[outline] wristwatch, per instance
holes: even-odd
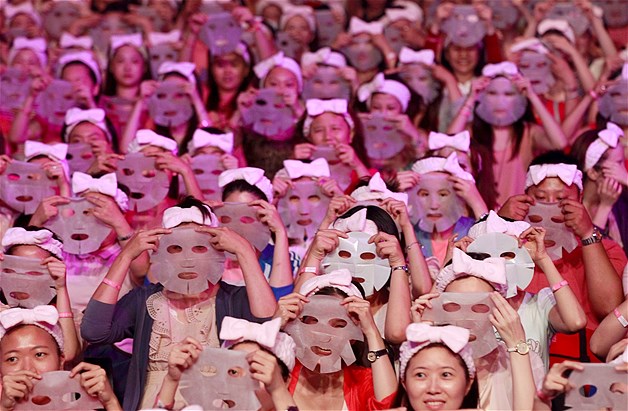
[[[385,348],[380,350],[374,351],[369,351],[367,354],[367,360],[371,363],[373,363],[380,358],[384,356],[388,355],[388,350]]]
[[[597,227],[594,227],[593,234],[589,237],[581,240],[583,246],[592,245],[590,244],[599,243],[602,241],[602,235]]]
[[[526,341],[520,341],[515,345],[516,346],[511,348],[507,348],[507,352],[516,352],[521,355],[525,355],[529,353],[530,348]]]

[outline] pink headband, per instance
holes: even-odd
[[[43,305],[32,308],[34,309],[14,308],[0,312],[0,341],[10,329],[18,325],[34,325],[46,331],[54,338],[62,353],[64,348],[63,334],[61,328],[58,324],[59,315],[57,310],[54,306],[48,305]]]
[[[330,177],[330,170],[326,159],[322,158],[319,158],[309,163],[305,163],[298,160],[284,160],[283,165],[290,179],[294,180],[303,177],[311,177],[315,178],[326,177]]]
[[[383,200],[387,198],[392,198],[402,202],[407,205],[408,203],[408,197],[407,193],[401,193],[393,192],[388,189],[379,172],[376,172],[370,180],[368,186],[359,187],[351,193],[351,197],[358,201]]]
[[[440,292],[444,292],[449,284],[460,277],[473,276],[484,280],[488,282],[501,294],[505,296],[507,291],[506,270],[506,266],[505,259],[498,257],[487,258],[481,261],[474,259],[458,248],[453,248],[453,263],[441,270],[435,281],[435,288]]]
[[[75,194],[80,194],[86,192],[96,192],[110,196],[115,200],[120,209],[124,212],[128,211],[129,207],[128,203],[129,201],[128,196],[121,190],[117,186],[117,178],[115,173],[106,174],[99,178],[95,178],[88,174],[76,171],[72,176],[72,189]]]
[[[558,164],[550,164],[534,165],[530,166],[526,178],[525,187],[526,191],[531,186],[540,184],[546,177],[558,177],[565,185],[570,186],[574,184],[582,191],[582,172],[578,170],[577,165],[560,163]]]
[[[5,252],[14,245],[35,245],[49,252],[58,258],[63,260],[63,244],[59,241],[53,238],[53,233],[46,229],[42,229],[35,231],[29,231],[19,227],[12,227],[6,231],[2,239],[2,244]]]
[[[309,99],[306,103],[306,109],[307,115],[303,125],[303,134],[307,137],[310,133],[310,128],[314,118],[327,112],[339,115],[342,115],[351,130],[354,130],[354,123],[348,112],[347,101],[343,99],[331,99],[327,100],[315,99]]]
[[[469,229],[468,236],[474,239],[484,234],[491,233],[501,233],[513,236],[518,237],[526,230],[530,227],[530,224],[524,221],[518,221],[510,222],[501,218],[495,211],[491,210],[485,221],[482,221],[475,224]]]
[[[367,218],[367,208],[360,209],[361,210],[346,218],[339,218],[329,227],[344,232],[364,232],[371,235],[375,235],[379,231],[375,223]]]
[[[470,135],[469,131],[465,130],[454,135],[452,135],[431,131],[428,136],[428,148],[431,150],[438,150],[445,147],[450,147],[460,151],[468,153],[470,146]]]
[[[182,208],[177,206],[166,209],[163,214],[162,221],[163,227],[168,229],[176,227],[183,223],[194,223],[214,227],[218,227],[218,220],[217,218],[208,206],[204,205],[205,209],[209,212],[209,217],[204,219],[202,212],[196,207]]]
[[[332,271],[328,274],[318,275],[304,282],[301,286],[299,293],[307,297],[326,287],[331,287],[336,288],[344,292],[349,296],[356,296],[362,299],[362,295],[355,285],[352,284],[352,276],[348,269],[340,269],[338,270]]]
[[[452,152],[447,158],[437,157],[430,157],[419,160],[412,166],[412,171],[418,174],[424,174],[432,172],[445,172],[465,180],[475,182],[475,180],[471,174],[462,169],[458,161],[457,152]]]
[[[390,94],[397,98],[404,112],[405,112],[408,106],[411,96],[409,89],[404,84],[394,80],[386,80],[383,73],[378,73],[371,82],[363,84],[357,91],[357,97],[360,102],[367,102],[370,108],[370,103],[372,95],[376,93],[381,93]]]
[[[620,137],[624,136],[623,130],[612,122],[608,122],[606,128],[598,133],[598,138],[590,144],[586,151],[584,170],[587,171],[596,165],[607,149],[617,147]]]

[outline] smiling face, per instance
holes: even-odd
[[[234,91],[238,89],[242,83],[247,73],[247,67],[243,58],[234,52],[220,56],[216,56],[213,60],[211,66],[211,71],[218,88],[223,91]]]
[[[289,34],[291,38],[301,45],[306,46],[313,40],[314,34],[310,28],[309,24],[305,18],[299,15],[295,15],[287,21],[283,31]]]
[[[446,48],[446,57],[452,68],[454,73],[456,76],[465,75],[471,75],[479,61],[479,56],[480,56],[478,47],[474,45],[468,47],[464,47],[453,44]]]
[[[406,371],[404,386],[408,395],[409,402],[414,410],[459,410],[465,396],[470,390],[472,381],[467,381],[466,371],[458,356],[445,347],[436,345],[427,347],[421,350],[409,361]]]
[[[386,116],[392,116],[403,113],[403,109],[401,104],[397,98],[394,95],[386,93],[376,93],[371,97],[370,106],[370,113],[378,113],[382,114]]]
[[[298,84],[298,80],[295,74],[286,68],[276,66],[272,69],[264,80],[264,86],[274,90],[285,99],[296,100],[299,93]]]
[[[349,126],[342,115],[326,112],[314,118],[310,127],[310,132],[308,138],[315,146],[335,146],[338,144],[349,144],[351,140],[351,131]]]
[[[49,333],[34,325],[23,325],[9,331],[0,341],[0,350],[2,361],[0,368],[0,374],[4,376],[10,373],[26,370],[34,371],[40,374],[51,371],[60,370],[63,359],[60,355],[59,349],[57,343]]]

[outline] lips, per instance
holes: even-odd
[[[297,224],[301,226],[307,226],[311,224],[312,224],[313,220],[311,219],[300,219],[302,220],[297,220]]]
[[[198,277],[198,273],[194,272],[182,272],[178,274],[178,278],[185,280],[192,280],[197,278]]]
[[[425,400],[424,403],[426,407],[425,408],[429,410],[442,410],[446,403],[446,401],[442,400]]]

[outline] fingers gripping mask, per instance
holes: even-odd
[[[297,42],[287,33],[279,31],[277,34],[275,43],[278,50],[284,53],[285,56],[293,59],[298,60],[300,55],[303,51],[303,47]]]
[[[149,47],[148,51],[150,62],[151,75],[153,79],[157,79],[159,77],[158,70],[162,63],[166,61],[177,61],[179,53],[172,43],[164,43],[155,45]]]
[[[371,296],[375,291],[379,291],[387,284],[391,274],[391,271],[388,259],[383,259],[377,256],[375,244],[369,244],[368,241],[371,235],[363,232],[348,232],[349,239],[339,238],[339,246],[331,253],[325,257],[322,263],[323,271],[326,273],[340,269],[349,269],[355,282],[359,283],[367,297]]]
[[[246,203],[225,203],[221,206],[215,207],[214,211],[221,225],[230,229],[249,241],[253,245],[256,250],[261,251],[265,249],[271,238],[271,234],[268,226],[259,221],[257,214],[259,207],[251,206]]]
[[[491,9],[493,13],[493,25],[499,29],[506,29],[511,27],[516,24],[520,17],[520,15],[512,0],[490,0],[486,3]]]
[[[341,99],[350,100],[352,91],[349,83],[341,77],[339,71],[336,67],[330,66],[318,65],[315,74],[311,77],[304,80],[303,97],[304,100],[313,99]]]
[[[33,214],[42,200],[55,194],[56,182],[48,178],[40,164],[23,162],[14,160],[7,167],[4,173],[0,177],[0,198],[10,207],[16,211],[26,214]]]
[[[586,410],[598,410],[603,409],[616,410],[625,409],[628,402],[628,394],[626,391],[626,376],[625,372],[615,370],[615,364],[590,364],[582,363],[583,370],[575,370],[569,375],[568,379],[573,388],[567,394],[565,400],[565,405],[571,409]]]
[[[547,56],[530,50],[524,50],[521,55],[518,66],[524,76],[529,79],[535,93],[539,94],[543,94],[549,91],[552,86],[554,85],[556,80],[551,71],[551,62]]]
[[[261,89],[258,94],[252,106],[247,109],[242,111],[242,116],[243,122],[255,132],[269,138],[278,135],[292,127],[294,123],[293,113],[290,107],[287,106],[283,100],[282,96],[272,89]]]
[[[429,104],[434,101],[438,94],[438,89],[436,81],[432,78],[431,70],[424,65],[420,64],[406,64],[401,66],[401,70],[399,74],[400,78],[407,86],[421,97],[426,104]]]
[[[46,31],[51,38],[59,38],[63,32],[68,30],[72,23],[80,17],[80,10],[78,5],[72,1],[54,1],[49,11],[44,15],[43,24]]]
[[[192,170],[202,192],[205,200],[221,200],[221,190],[218,185],[218,177],[225,169],[222,163],[219,155],[213,154],[201,154],[193,157],[190,164]],[[180,194],[184,194],[187,193],[182,177],[179,175],[179,180]]]
[[[353,37],[351,44],[341,49],[341,51],[347,58],[352,66],[358,71],[366,71],[374,69],[380,65],[383,60],[383,56],[380,50],[374,46],[369,35],[364,34],[360,34]]]
[[[564,20],[568,22],[570,26],[578,37],[582,35],[589,29],[589,19],[582,13],[581,9],[577,5],[570,2],[563,2],[561,3],[556,3],[547,13],[545,18],[550,19]]]
[[[91,214],[93,204],[83,198],[71,198],[69,204],[60,204],[56,206],[58,211],[57,215],[46,222],[44,226],[59,236],[62,240],[65,252],[78,255],[91,253],[97,250],[111,231],[111,227],[107,226]]]
[[[335,18],[331,10],[315,10],[314,14],[316,22],[318,43],[320,48],[321,47],[331,46],[337,37],[343,30],[343,26]]]
[[[225,257],[223,252],[218,252],[209,245],[210,236],[196,231],[191,227],[179,227],[173,229],[172,233],[163,235],[160,240],[158,249],[151,255],[151,272],[156,280],[162,284],[166,290],[186,295],[197,294],[207,289],[207,282],[214,284],[218,283],[222,275]]]
[[[293,186],[289,188],[287,194],[279,200],[277,205],[279,213],[287,228],[288,238],[302,241],[313,238],[325,215],[330,201],[329,197],[322,193],[320,187],[316,181],[304,179],[305,180],[293,180]]]
[[[63,80],[53,80],[44,91],[41,92],[36,99],[36,113],[47,120],[51,124],[59,126],[63,125],[65,118],[66,111],[75,106],[74,90],[72,84]]]
[[[233,52],[241,41],[242,29],[238,23],[230,13],[222,13],[210,14],[207,21],[201,30],[199,35],[201,40],[206,44],[213,56],[222,55]]]
[[[398,54],[403,47],[409,45],[403,38],[402,33],[400,29],[391,25],[387,25],[384,29],[383,33],[388,43],[395,53]]]
[[[628,79],[624,79],[608,88],[607,92],[602,96],[599,102],[599,111],[605,118],[609,118],[613,122],[622,126],[628,126]]]
[[[0,75],[0,108],[7,110],[18,109],[21,107],[29,92],[31,81],[27,72],[16,68],[10,68]]]
[[[486,29],[484,25],[480,20],[474,7],[470,5],[456,5],[453,9],[451,16],[444,21],[441,29],[447,36],[448,41],[460,47],[469,47],[477,44],[482,41],[486,33]]]
[[[249,365],[246,359],[247,352],[213,348],[204,348],[195,364],[182,374],[179,386],[181,394],[188,404],[198,405],[204,410],[255,410],[261,408],[255,392],[259,387],[259,383],[252,378]]]
[[[150,115],[157,125],[173,127],[179,126],[190,120],[194,112],[191,100],[188,94],[186,93],[182,84],[170,82],[161,82],[158,86],[155,92],[150,98],[148,104]]]
[[[42,265],[40,259],[36,259],[9,255],[5,255],[4,260],[0,262],[1,271],[0,278],[0,284],[6,300],[10,307],[20,307],[30,309],[39,305],[48,305],[56,295],[56,291],[54,287],[54,283],[46,267]]]
[[[380,160],[390,159],[402,151],[406,144],[405,136],[399,131],[395,121],[388,119],[383,116],[374,114],[367,118],[361,118],[365,147],[369,158]]]
[[[169,187],[169,183],[168,176],[165,171],[156,169],[155,164],[155,158],[146,156],[142,153],[133,153],[125,155],[125,158],[118,163],[116,173],[117,181],[129,188],[130,192],[129,199],[129,208],[141,212],[148,210],[156,206],[166,197]]]
[[[422,230],[429,233],[445,231],[453,226],[462,217],[465,205],[463,200],[457,196],[452,183],[449,179],[449,174],[445,173],[428,173],[421,176],[418,184],[412,188],[408,190],[408,202],[411,207],[411,220]]]
[[[514,84],[508,79],[504,77],[497,77],[492,79],[486,89],[481,93],[476,111],[477,115],[482,119],[488,123],[495,126],[508,126],[514,123],[524,116],[526,108],[527,100],[516,88]]]
[[[338,184],[341,190],[346,190],[351,183],[351,175],[352,169],[341,161],[338,157],[336,150],[332,147],[326,146],[317,146],[312,153],[312,160],[320,158],[324,158],[327,160],[330,170],[330,175]]]
[[[66,155],[66,159],[71,173],[77,171],[85,173],[89,168],[93,162],[95,158],[90,145],[86,143],[70,143],[68,146],[68,150]]]
[[[70,371],[50,371],[42,374],[40,380],[33,380],[34,386],[26,401],[21,401],[16,403],[14,410],[19,411],[36,411],[77,410],[93,410],[102,408],[102,404],[98,401],[97,397],[90,396],[82,387],[80,381],[80,377],[70,378]]]
[[[432,309],[426,309],[422,317],[422,321],[431,321],[436,325],[453,325],[466,328],[470,331],[469,341],[473,352],[473,359],[482,358],[497,348],[498,344],[489,316],[495,307],[488,293],[456,293],[446,292],[431,300]]]
[[[352,364],[356,359],[350,345],[351,341],[363,341],[364,337],[360,329],[352,320],[344,307],[340,305],[341,299],[335,296],[317,295],[312,295],[304,306],[300,316],[286,325],[285,330],[294,340],[296,345],[296,357],[303,366],[312,371],[320,367],[318,371],[322,374],[331,373],[341,370],[343,360],[346,365]]]
[[[615,28],[620,28],[628,25],[628,10],[624,1],[625,0],[597,0],[592,3],[602,8],[604,20],[608,27]]]
[[[525,290],[532,280],[534,273],[534,264],[527,250],[523,247],[519,248],[516,239],[509,235],[500,233],[488,233],[480,236],[471,243],[467,248],[467,252],[473,252],[482,254],[488,257],[503,257],[506,261],[506,275],[508,287],[506,295],[506,298],[510,298],[516,295],[518,289]]]
[[[525,219],[533,227],[542,227],[546,229],[545,246],[548,254],[553,261],[562,258],[564,250],[570,253],[577,247],[578,241],[572,231],[567,228],[564,222],[564,217],[558,203],[542,203],[537,200],[535,205],[530,206],[528,213]]]

